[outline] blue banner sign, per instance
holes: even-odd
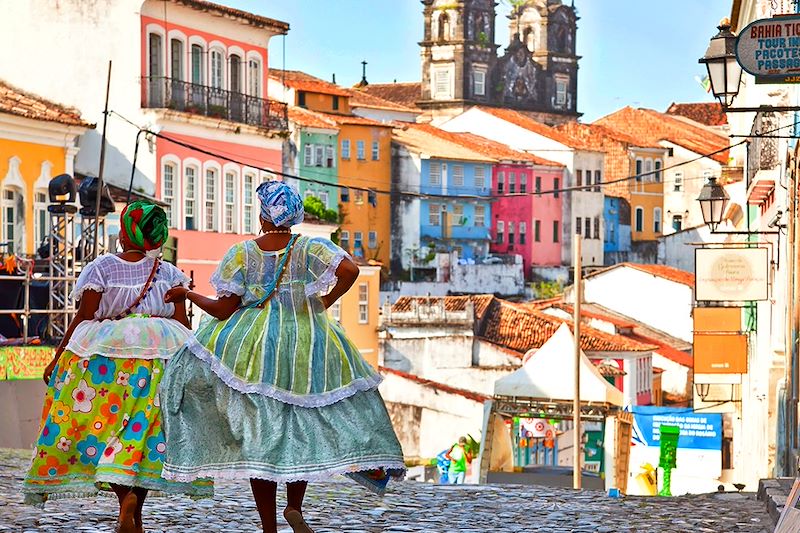
[[[697,413],[685,408],[678,408],[647,406],[637,406],[631,408],[634,416],[633,444],[658,447],[660,438],[660,425],[678,426],[680,430],[678,448],[713,450],[721,450],[722,440],[722,414]]]

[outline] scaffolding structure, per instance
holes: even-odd
[[[48,329],[48,336],[52,339],[62,339],[66,333],[75,311],[70,299],[77,273],[76,246],[76,233],[75,220],[77,208],[72,205],[49,205],[51,225],[49,267],[50,288],[48,310],[51,314]]]

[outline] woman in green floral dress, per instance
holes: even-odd
[[[382,494],[389,477],[401,477],[405,469],[401,449],[377,386],[382,378],[363,358],[337,322],[330,319],[326,310],[351,287],[358,275],[358,268],[344,251],[327,239],[312,239],[291,233],[291,226],[303,220],[303,204],[296,190],[282,182],[266,182],[256,189],[261,203],[262,236],[234,245],[222,260],[211,281],[218,293],[215,300],[178,287],[167,292],[167,301],[190,300],[209,314],[185,347],[171,362],[164,380],[165,428],[168,446],[163,474],[166,479],[189,482],[202,478],[249,479],[265,532],[276,532],[276,483],[286,483],[288,504],[283,515],[295,531],[311,532],[302,515],[302,504],[307,482],[344,474]]]
[[[142,531],[142,507],[149,490],[187,494],[198,497],[212,495],[212,484],[208,481],[198,480],[191,484],[164,480],[160,475],[166,448],[158,392],[167,360],[180,349],[190,335],[184,303],[166,304],[163,297],[170,288],[188,285],[188,278],[174,266],[150,256],[146,252],[158,249],[167,237],[167,218],[162,208],[148,202],[135,202],[126,207],[121,216],[120,238],[124,252],[100,256],[83,269],[76,284],[73,297],[80,302],[78,310],[43,377],[48,385],[40,430],[32,463],[23,484],[26,503],[42,504],[49,499],[97,495],[99,490],[113,491],[120,501],[119,532],[130,533]]]

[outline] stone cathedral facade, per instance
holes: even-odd
[[[421,0],[424,7],[424,36],[420,43],[422,72],[421,97],[417,104],[429,113],[434,123],[441,122],[474,105],[484,105],[515,109],[547,124],[555,125],[577,119],[577,89],[578,57],[575,49],[577,16],[574,6],[565,5],[559,0],[530,0],[516,3],[509,18],[510,42],[502,52],[495,38],[496,1],[492,0]]]

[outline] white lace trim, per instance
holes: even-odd
[[[306,296],[310,296],[316,294],[327,294],[333,286],[337,283],[338,279],[336,272],[341,263],[348,255],[344,253],[337,253],[333,258],[330,264],[322,274],[313,282],[306,285],[305,292]]]
[[[74,301],[79,301],[86,290],[92,290],[100,293],[104,293],[105,287],[102,285],[97,283],[87,282],[80,287],[76,287],[72,292],[70,296]]]
[[[241,284],[223,280],[215,273],[210,280],[211,285],[215,288],[219,297],[234,295],[243,296],[246,290]]]
[[[310,472],[298,472],[282,474],[274,471],[272,465],[245,461],[233,463],[206,465],[194,467],[185,467],[164,463],[161,476],[166,480],[187,483],[200,479],[209,478],[220,480],[260,479],[282,483],[287,482],[306,481],[311,482],[329,480],[332,476],[348,474],[384,468],[394,479],[402,479],[406,471],[406,467],[402,459],[387,458],[362,462],[357,461],[341,463],[335,466]]]
[[[284,390],[267,383],[249,383],[234,374],[213,354],[193,336],[187,341],[186,345],[190,352],[200,360],[208,364],[211,370],[228,386],[239,392],[246,394],[254,393],[269,397],[287,404],[309,408],[316,408],[330,405],[359,393],[377,388],[383,379],[381,375],[377,373],[371,376],[356,379],[344,387],[331,391],[310,395],[301,395]]]

